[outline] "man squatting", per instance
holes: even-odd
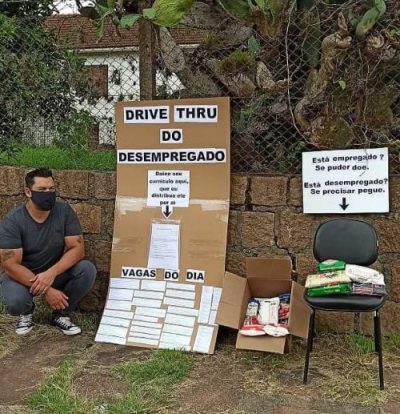
[[[44,168],[30,171],[25,178],[25,194],[27,198],[26,204],[15,208],[8,212],[0,224],[0,255],[3,269],[1,290],[6,311],[14,316],[18,316],[16,334],[23,335],[29,333],[33,326],[32,318],[35,306],[34,297],[41,296],[52,310],[51,324],[67,335],[75,335],[80,333],[81,329],[70,321],[70,315],[77,307],[78,303],[88,292],[94,284],[96,273],[95,267],[89,260],[84,260],[84,242],[79,221],[73,209],[67,204],[56,200],[56,189],[51,170]]]

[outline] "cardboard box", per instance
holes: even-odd
[[[288,352],[292,335],[307,339],[309,322],[310,310],[303,298],[305,288],[292,280],[292,265],[290,257],[261,258],[246,258],[246,278],[227,272],[225,273],[222,295],[219,309],[216,320],[218,324],[240,330],[244,322],[248,302],[251,297],[263,297],[268,298],[275,297],[281,294],[291,292],[289,324],[289,331],[291,335],[284,337],[259,336],[255,337],[244,336],[238,333],[236,344],[236,348],[277,353]]]

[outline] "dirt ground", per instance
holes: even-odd
[[[385,372],[386,388],[384,392],[379,391],[377,383],[377,362],[375,356],[352,353],[346,354],[342,338],[332,337],[322,337],[321,341],[317,340],[311,363],[310,384],[305,386],[301,383],[305,347],[303,341],[296,341],[292,353],[282,356],[234,350],[234,332],[221,329],[215,355],[194,355],[195,365],[188,378],[176,388],[173,399],[167,407],[160,407],[159,413],[227,413],[231,414],[254,413],[266,413],[289,414],[320,413],[400,414],[400,363],[396,352],[385,355]],[[35,333],[22,338],[16,338],[11,331],[11,321],[0,321],[0,334],[3,338],[0,348],[0,414],[31,413],[26,407],[27,398],[43,380],[50,373],[66,358],[72,358],[79,363],[79,374],[74,378],[73,387],[76,393],[86,398],[94,398],[100,394],[114,398],[127,392],[127,385],[111,374],[109,367],[119,362],[148,357],[150,350],[94,343],[94,333],[87,333],[74,337],[66,337],[52,328],[43,325],[35,327]],[[332,344],[338,346],[337,350],[333,349]]]

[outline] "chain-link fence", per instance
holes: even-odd
[[[387,146],[391,155],[390,173],[399,174],[400,128],[400,0],[348,1],[311,0],[219,1],[197,0],[177,28],[154,27],[156,86],[153,96],[159,99],[210,96],[230,96],[232,109],[232,171],[243,173],[300,173],[301,153],[308,150],[356,148]],[[65,14],[69,2],[42,0],[35,3],[49,6],[44,10],[11,8],[28,2],[0,1],[0,150],[6,150],[11,140],[21,140],[30,145],[41,145],[111,147],[115,142],[114,102],[139,99],[140,93],[140,74],[139,66],[140,46],[137,23],[130,29],[116,29],[111,21],[107,19],[100,41],[96,27],[86,16]]]

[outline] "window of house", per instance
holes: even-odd
[[[100,97],[108,98],[108,65],[88,65],[89,71],[89,81],[90,85],[93,95]]]

